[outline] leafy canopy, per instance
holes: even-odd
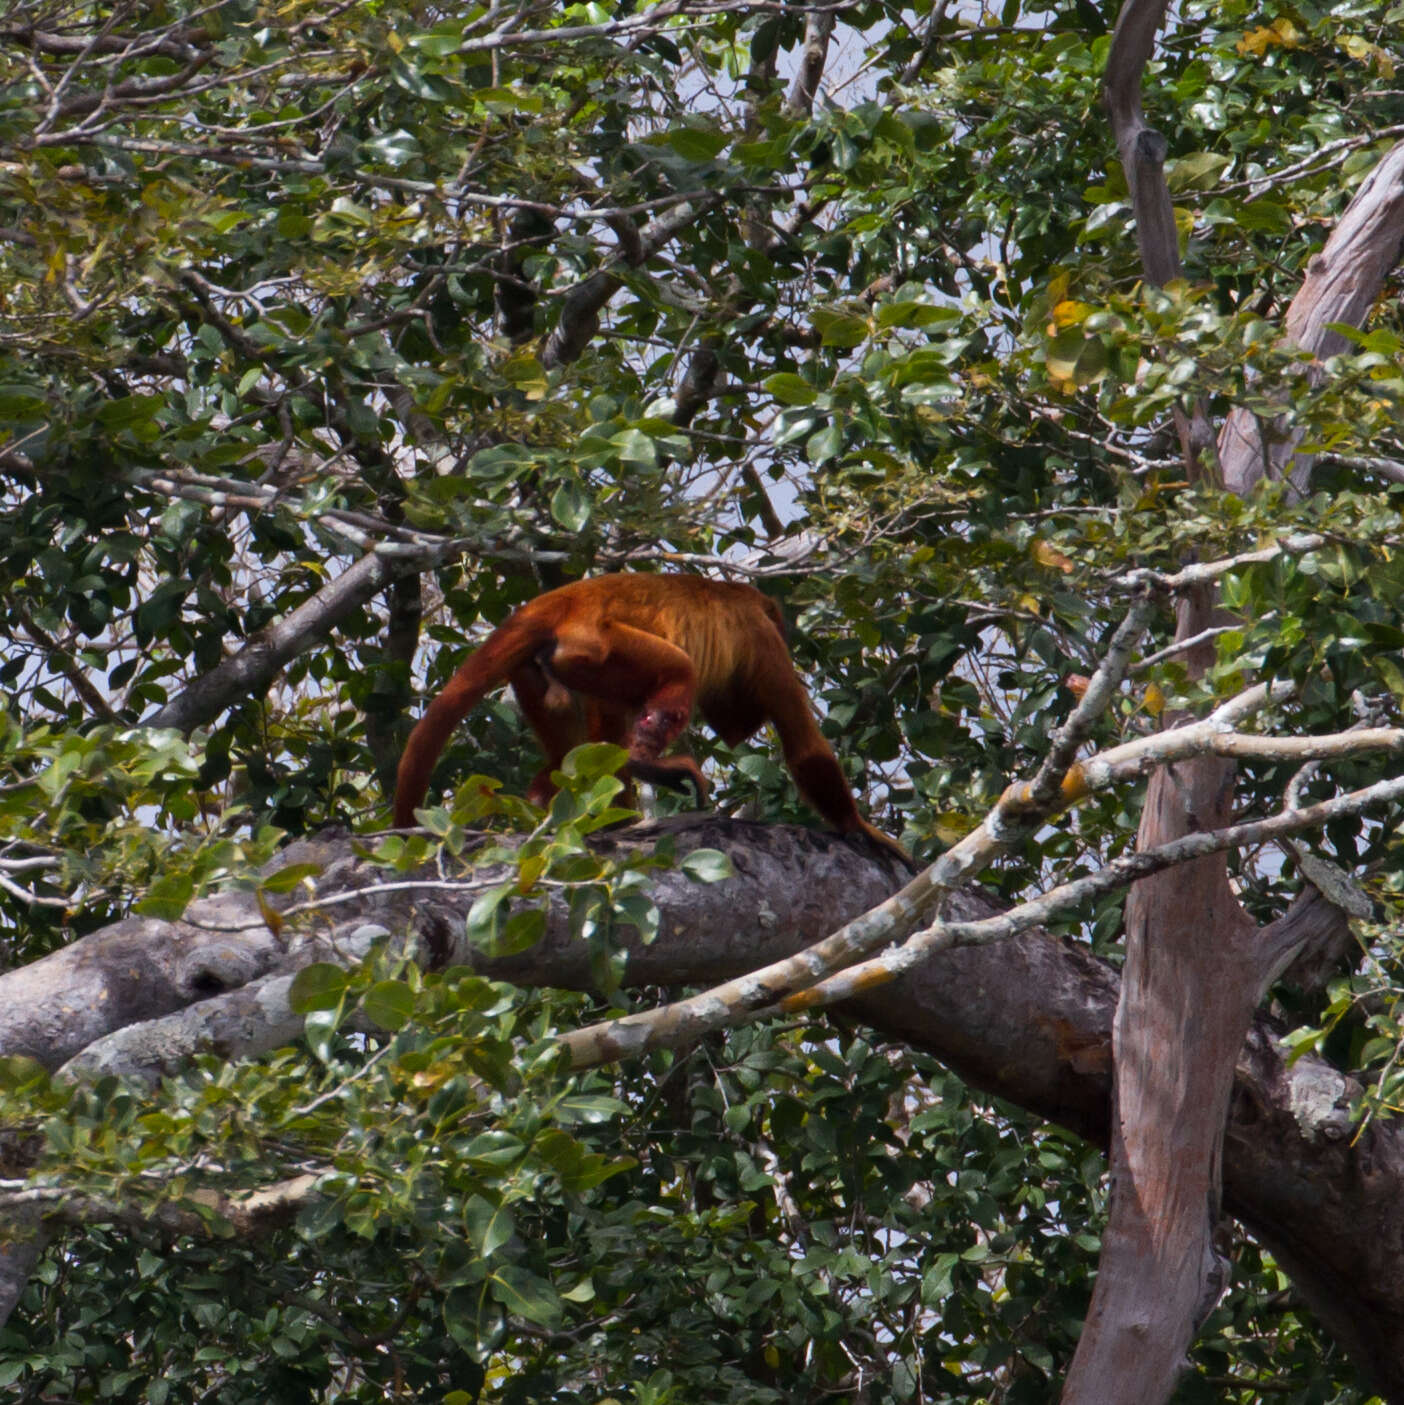
[[[289,4],[13,4],[1,29],[0,570],[10,610],[0,622],[0,856],[9,961],[17,964],[131,910],[166,916],[329,820],[377,826],[411,695],[441,685],[470,633],[545,586],[589,570],[743,563],[784,600],[827,727],[876,820],[929,855],[966,832],[1011,777],[1029,771],[1125,607],[1118,574],[1238,552],[1297,527],[1324,534],[1325,548],[1231,573],[1215,668],[1195,686],[1174,654],[1141,672],[1102,741],[1262,672],[1303,684],[1288,722],[1303,732],[1349,725],[1353,698],[1400,698],[1400,323],[1391,297],[1319,381],[1278,337],[1281,310],[1361,177],[1399,130],[1400,11],[1188,3],[1161,45],[1145,98],[1168,142],[1186,277],[1161,293],[1142,287],[1126,193],[1098,100],[1114,5],[843,7],[826,48],[813,10],[776,6]],[[587,1017],[578,997],[511,991],[453,971],[426,978],[383,951],[356,975],[307,976],[308,1038],[294,1050],[232,1066],[212,1059],[155,1092],[50,1086],[12,1065],[7,1095],[44,1146],[39,1169],[94,1197],[211,1215],[194,1192],[324,1175],[322,1208],[260,1242],[113,1228],[105,1219],[49,1257],[0,1342],[0,1386],[111,1399],[788,1400],[869,1391],[869,1399],[1045,1401],[1084,1311],[1101,1161],[1065,1135],[977,1099],[927,1059],[827,1025],[751,1029],[680,1059],[567,1079],[548,1055],[551,1033]],[[1267,1258],[1245,1242],[1181,1399],[1359,1400]],[[1249,502],[1184,485],[1168,412],[1200,395],[1215,416],[1244,403],[1304,427],[1319,464],[1299,503],[1272,484]],[[1353,1059],[1381,1112],[1398,1103],[1398,938],[1371,932],[1367,974],[1297,1008],[1297,1040]],[[1134,835],[1137,795],[1116,793],[1033,839],[987,880],[1008,893],[1122,853]],[[510,706],[486,705],[463,727],[443,774],[491,774],[519,793],[536,763]],[[717,757],[720,803],[779,820],[804,812],[764,738]],[[1395,817],[1333,824],[1322,848],[1395,900],[1404,881]],[[1249,852],[1235,874],[1249,905],[1277,905],[1293,864]],[[649,904],[630,878],[587,872],[581,890],[646,924]],[[473,781],[430,824],[453,847],[487,812]],[[1116,897],[1070,929],[1105,950],[1120,921]],[[1272,803],[1287,776],[1249,768],[1243,803]],[[257,660],[307,622],[268,676],[230,672],[229,659]],[[479,916],[500,941],[532,933],[500,901]],[[1370,760],[1336,766],[1319,793],[1378,777]],[[821,96],[803,85],[805,42],[828,54]],[[373,549],[385,578],[335,593]],[[529,884],[577,853],[542,843]],[[605,812],[607,785],[557,818]]]

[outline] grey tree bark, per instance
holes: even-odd
[[[354,961],[375,929],[406,933],[425,964],[470,963],[517,983],[589,988],[591,961],[560,906],[553,907],[541,944],[507,960],[487,963],[462,940],[467,910],[489,874],[463,883],[424,873],[417,887],[357,859],[350,839],[335,835],[294,845],[277,864],[314,863],[321,874],[293,894],[269,898],[280,907],[324,901],[311,928],[290,915],[274,933],[250,891],[201,900],[178,923],[136,918],[114,924],[32,965],[0,976],[0,1053],[25,1053],[47,1066],[151,1077],[175,1070],[198,1049],[233,1058],[277,1047],[298,1034],[302,1021],[286,1004],[294,971],[313,960]],[[1388,1399],[1404,1399],[1404,1265],[1397,1208],[1404,1191],[1404,1132],[1378,1121],[1353,1140],[1348,1108],[1353,1089],[1338,1071],[1309,1055],[1289,1065],[1268,1023],[1259,1016],[1237,1058],[1224,1149],[1224,1203],[1275,1254],[1328,1327]],[[941,952],[909,975],[853,1003],[847,1010],[883,1035],[933,1053],[970,1082],[1104,1145],[1111,1134],[1112,1036],[1121,983],[1116,971],[1081,947],[1036,931],[1000,943]],[[720,884],[698,885],[676,870],[659,875],[655,892],[663,920],[655,943],[631,946],[626,978],[630,985],[702,984],[728,979],[811,943],[888,895],[896,875],[854,847],[816,831],[711,819],[671,824],[679,854],[702,845],[726,851],[736,874]],[[1344,914],[1311,891],[1262,935],[1266,945],[1332,949],[1347,934]],[[28,1245],[0,1254],[0,1315],[9,1315],[33,1257]],[[989,916],[993,902],[976,890],[950,896],[950,917]],[[20,1150],[0,1146],[0,1177],[23,1174]],[[601,841],[622,848],[652,840],[637,829]]]

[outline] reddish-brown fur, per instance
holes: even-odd
[[[750,586],[683,575],[622,574],[585,579],[548,592],[520,607],[471,654],[428,707],[409,738],[396,779],[395,824],[409,828],[426,794],[431,770],[456,725],[494,686],[508,681],[541,742],[546,762],[530,784],[528,798],[543,805],[554,791],[550,776],[571,748],[585,741],[609,741],[628,748],[630,776],[675,787],[690,782],[705,799],[706,785],[696,761],[687,754],[661,755],[688,725],[694,705],[721,739],[734,746],[769,720],[778,735],[787,764],[808,801],[841,833],[861,832],[907,861],[903,847],[862,819],[832,748],[820,732],[785,643],[782,618],[776,604]]]

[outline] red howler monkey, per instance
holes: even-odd
[[[836,756],[819,729],[786,646],[782,616],[776,604],[753,587],[684,575],[619,574],[589,578],[546,592],[520,607],[471,654],[425,711],[411,734],[400,762],[395,802],[395,826],[410,827],[427,791],[431,769],[456,725],[495,685],[508,680],[545,753],[545,763],[528,788],[528,799],[544,805],[555,789],[549,778],[569,749],[586,741],[606,741],[628,747],[628,776],[680,788],[690,781],[704,801],[708,787],[690,754],[661,755],[687,726],[695,705],[725,743],[735,746],[769,720],[779,736],[786,762],[803,796],[841,833],[861,832],[910,863],[903,847],[861,818]]]

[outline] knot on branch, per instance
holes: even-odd
[[[1150,127],[1144,127],[1136,133],[1134,147],[1135,159],[1138,164],[1154,166],[1158,168],[1163,166],[1168,150],[1167,139],[1157,130]]]

